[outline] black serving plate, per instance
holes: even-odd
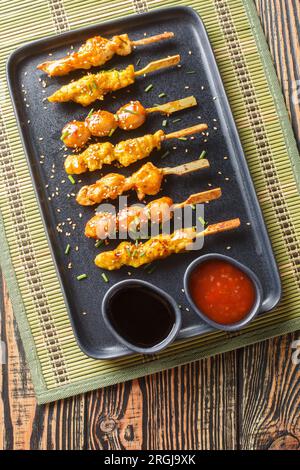
[[[8,80],[18,122],[42,216],[76,338],[83,351],[94,358],[114,358],[130,353],[123,346],[119,345],[106,328],[101,315],[102,298],[110,286],[123,279],[134,278],[147,280],[168,292],[182,306],[183,322],[179,338],[187,338],[203,334],[210,330],[189,307],[183,289],[183,275],[190,262],[201,254],[216,252],[230,255],[253,270],[261,281],[263,292],[262,312],[269,310],[279,301],[281,289],[279,275],[239,138],[205,28],[200,18],[190,7],[177,7],[157,10],[141,15],[135,15],[33,42],[18,49],[10,56],[7,68]],[[150,274],[143,269],[126,268],[108,273],[109,283],[103,281],[100,270],[94,265],[94,259],[99,250],[84,235],[84,226],[95,210],[79,206],[73,196],[66,195],[77,192],[83,184],[94,182],[101,173],[81,174],[82,183],[72,185],[66,176],[63,165],[65,152],[60,139],[62,128],[70,119],[83,119],[91,108],[102,108],[114,111],[131,99],[138,99],[146,106],[181,98],[192,94],[197,98],[198,106],[169,117],[166,130],[170,132],[206,121],[209,126],[209,137],[196,136],[194,140],[165,142],[161,151],[153,152],[151,160],[159,166],[172,166],[197,159],[203,149],[207,150],[207,157],[211,164],[211,169],[180,177],[168,177],[160,195],[170,195],[176,203],[183,200],[192,193],[220,186],[223,192],[222,198],[205,206],[205,219],[209,223],[240,217],[242,227],[235,231],[215,236],[205,240],[202,250],[171,257],[158,263],[157,268]],[[141,68],[150,61],[177,53],[181,54],[181,68],[175,67],[139,78],[134,85],[107,96],[103,102],[98,101],[88,108],[72,103],[49,103],[44,99],[66,82],[84,75],[84,71],[73,73],[65,77],[51,78],[36,70],[37,64],[49,59],[49,52],[54,59],[65,55],[73,45],[75,50],[88,38],[97,34],[109,37],[115,34],[127,32],[132,40],[164,31],[173,31],[176,38],[148,46],[140,47],[127,57],[116,57],[106,65],[107,70],[113,67],[124,68],[127,64],[140,62],[136,69]],[[164,117],[152,114],[144,126],[130,133],[117,130],[112,137],[113,142],[155,131],[160,128]],[[119,171],[129,174],[139,168],[145,161]],[[89,274],[87,279],[78,282],[76,276],[83,273]],[[63,233],[59,233],[55,227],[64,220]],[[143,91],[151,82],[154,86],[148,94]],[[72,247],[68,256],[64,252],[68,242]],[[169,149],[170,153],[165,159],[160,158]],[[157,96],[163,92],[168,96],[162,99]],[[137,201],[132,193],[129,202]],[[112,168],[106,168],[102,173],[111,172]],[[74,231],[71,223],[77,224]],[[181,121],[173,124],[178,117]]]

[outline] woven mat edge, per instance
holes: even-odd
[[[117,372],[112,379],[103,377],[87,379],[51,390],[46,388],[37,354],[36,348],[27,319],[24,306],[11,260],[2,217],[0,212],[0,238],[2,250],[0,250],[0,262],[5,278],[12,303],[14,314],[16,318],[27,359],[31,371],[32,379],[38,403],[41,404],[60,399],[142,376],[148,375],[210,356],[226,352],[300,329],[300,318],[289,320],[279,324],[270,326],[259,332],[253,332],[241,335],[223,342],[217,350],[215,345],[200,350],[196,348],[173,358],[162,359],[153,363],[141,364],[130,368],[130,379],[128,375],[129,370]],[[298,189],[300,185],[300,160],[296,142],[288,115],[281,89],[274,67],[273,63],[254,3],[247,0],[243,0],[244,5],[257,43],[259,52],[274,99],[278,113],[281,118],[281,124],[289,155],[291,160]]]
[[[300,192],[300,158],[296,140],[285,102],[280,83],[276,73],[275,67],[257,11],[253,0],[242,0],[246,11],[257,46],[264,69],[275,103],[278,114],[281,118],[280,123],[293,170],[298,192]]]
[[[17,321],[18,328],[21,338],[27,361],[30,366],[31,375],[34,388],[37,397],[41,395],[46,389],[46,385],[44,381],[41,367],[39,361],[35,344],[26,315],[24,304],[21,295],[16,276],[10,256],[10,252],[5,232],[5,229],[2,214],[0,209],[0,244],[1,248],[0,253],[0,263],[1,269],[4,275],[6,284],[8,289],[9,297],[12,304],[14,315]]]

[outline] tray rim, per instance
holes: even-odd
[[[264,243],[271,255],[270,260],[273,266],[274,278],[277,282],[274,288],[276,295],[272,304],[266,308],[262,306],[259,314],[269,311],[275,308],[282,296],[282,285],[276,260],[268,233],[268,229],[264,220],[261,208],[257,197],[252,178],[228,98],[208,34],[201,17],[196,10],[189,6],[182,5],[169,7],[155,8],[141,14],[137,13],[80,28],[75,29],[56,35],[50,35],[27,43],[17,48],[9,54],[6,64],[6,75],[9,92],[12,103],[20,138],[24,151],[36,199],[49,249],[57,276],[74,336],[79,347],[85,355],[96,360],[112,360],[127,356],[133,356],[133,352],[119,344],[117,354],[101,356],[97,354],[93,354],[85,348],[79,337],[67,298],[66,292],[55,256],[42,207],[42,202],[39,196],[36,181],[34,177],[29,154],[29,145],[22,127],[20,115],[13,90],[13,69],[25,58],[30,57],[30,49],[47,43],[46,51],[65,38],[71,39],[81,33],[87,33],[91,30],[98,28],[104,29],[115,24],[119,27],[128,22],[138,18],[142,22],[145,17],[162,14],[168,12],[183,12],[193,17],[200,27],[199,34],[204,33],[207,43],[206,56],[208,56],[209,67],[213,68],[214,84],[219,91],[225,108],[226,126],[231,134],[230,141],[235,153],[239,154],[243,164],[243,172],[239,174],[247,176],[250,198],[256,202],[256,215],[259,220],[259,226],[264,236]],[[200,334],[191,335],[183,333],[178,335],[175,343],[192,338],[196,338],[216,330],[210,327]]]

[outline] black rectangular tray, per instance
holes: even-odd
[[[200,335],[210,330],[189,307],[183,291],[183,275],[190,262],[201,254],[215,252],[228,254],[245,264],[257,274],[263,287],[262,312],[272,309],[279,300],[281,292],[280,278],[238,134],[204,25],[195,11],[187,7],[164,8],[140,15],[135,15],[33,42],[17,49],[8,60],[7,73],[10,90],[38,201],[69,314],[79,346],[87,355],[100,359],[120,357],[130,352],[118,343],[104,325],[101,315],[101,302],[105,293],[114,283],[127,278],[146,279],[170,293],[182,307],[183,321],[179,339]],[[202,150],[206,149],[211,168],[207,171],[179,177],[169,177],[160,195],[170,195],[175,202],[182,201],[192,193],[218,186],[222,187],[222,198],[205,206],[205,218],[208,223],[239,217],[242,223],[239,230],[206,239],[202,250],[171,257],[158,263],[156,270],[150,274],[143,269],[126,268],[109,274],[109,284],[102,281],[101,270],[94,266],[94,259],[99,250],[84,235],[84,225],[94,212],[93,208],[79,206],[72,195],[84,184],[94,182],[99,176],[99,172],[81,175],[82,182],[72,185],[66,176],[63,165],[65,152],[60,139],[62,128],[70,119],[83,119],[91,108],[115,110],[132,99],[139,99],[145,107],[194,94],[199,106],[170,116],[166,130],[170,132],[202,122],[208,122],[209,134],[206,143],[203,136],[196,136],[194,140],[165,142],[161,151],[152,153],[151,161],[160,166],[172,166],[197,159]],[[175,38],[150,46],[140,47],[127,57],[116,57],[104,68],[123,68],[130,63],[135,64],[140,59],[138,69],[153,60],[177,53],[181,55],[181,66],[150,74],[145,78],[139,78],[133,86],[107,96],[103,102],[97,101],[87,109],[73,103],[48,103],[45,99],[63,84],[83,75],[84,71],[76,72],[65,77],[49,78],[36,69],[37,64],[48,59],[50,53],[53,58],[64,56],[72,46],[76,49],[88,38],[98,34],[108,37],[126,32],[132,40],[165,31],[174,31]],[[112,137],[113,142],[153,132],[160,128],[164,117],[152,114],[143,127],[130,133],[117,130]],[[140,166],[140,163],[119,171],[129,174]],[[78,282],[76,276],[83,273],[89,274],[87,279]],[[56,228],[61,221],[65,222],[63,233],[59,233]],[[151,82],[154,86],[148,94],[143,91]],[[64,252],[68,242],[72,247],[68,256]],[[163,91],[167,95],[163,100],[157,96]],[[168,157],[161,159],[166,150],[170,150]],[[102,173],[111,172],[112,168],[105,168]],[[132,194],[128,202],[137,201]],[[180,118],[181,122],[171,123],[175,118]],[[66,232],[72,233],[68,238]]]

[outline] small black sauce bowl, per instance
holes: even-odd
[[[102,302],[102,315],[106,325],[110,331],[118,341],[132,351],[141,354],[154,354],[164,349],[173,342],[180,330],[182,321],[181,312],[175,300],[167,293],[149,282],[135,279],[131,279],[118,282],[107,291]],[[124,288],[139,286],[153,291],[157,295],[163,298],[170,306],[174,313],[174,323],[172,328],[165,338],[158,343],[150,347],[140,347],[127,341],[125,338],[120,335],[111,322],[108,314],[109,310],[109,304],[114,295]]]
[[[230,257],[222,254],[215,253],[201,256],[192,262],[188,267],[184,275],[184,286],[185,294],[190,304],[194,310],[201,318],[204,321],[212,327],[226,331],[234,331],[239,330],[246,326],[259,312],[262,301],[262,289],[260,281],[254,272],[241,263]],[[211,319],[197,307],[192,298],[189,285],[190,277],[195,268],[207,261],[217,259],[225,261],[240,269],[242,271],[252,280],[256,293],[254,302],[252,307],[248,314],[243,319],[238,322],[230,324],[221,324],[216,322]]]

